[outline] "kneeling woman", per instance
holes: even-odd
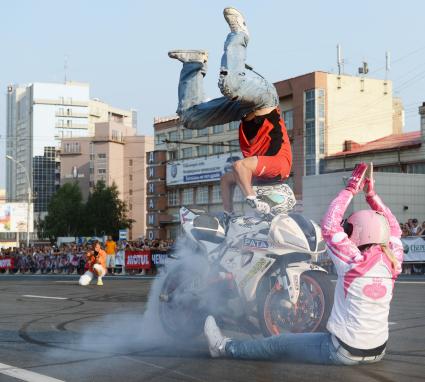
[[[92,280],[94,275],[97,275],[97,285],[102,286],[103,284],[102,279],[105,275],[107,271],[106,266],[106,252],[102,249],[98,240],[95,240],[92,245],[92,250],[86,253],[86,255],[89,268],[79,279],[79,284],[83,286],[89,285]]]
[[[367,167],[366,163],[360,163],[354,170],[346,186],[332,202],[322,221],[322,232],[328,247],[329,254],[335,265],[338,275],[333,308],[327,324],[328,333],[301,333],[287,334],[256,340],[241,341],[223,337],[212,316],[208,317],[205,323],[205,332],[212,357],[226,356],[241,359],[283,359],[322,364],[352,365],[378,362],[383,358],[388,338],[388,318],[394,282],[401,270],[403,251],[401,240],[401,232],[397,220],[375,192],[372,172],[366,177]],[[346,221],[342,218],[353,197],[364,188],[367,202],[372,209],[354,212]]]

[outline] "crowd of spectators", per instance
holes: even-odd
[[[425,236],[425,221],[420,225],[417,218],[413,218],[408,220],[406,223],[400,223],[400,227],[402,231],[402,237],[413,236]]]
[[[9,272],[11,273],[32,274],[83,274],[85,270],[86,260],[86,254],[91,248],[90,241],[84,244],[66,243],[59,246],[44,244],[27,247],[13,248],[0,248],[0,259],[8,258],[12,258],[14,266]],[[117,244],[117,255],[121,254],[121,257],[117,256],[116,266],[111,273],[122,273],[123,260],[123,252],[126,250],[148,250],[158,250],[166,252],[172,250],[174,243],[172,240],[149,240],[148,239],[135,241],[119,241]],[[7,271],[0,268],[0,274]]]

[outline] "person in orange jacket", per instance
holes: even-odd
[[[95,240],[92,244],[92,250],[86,253],[87,261],[89,265],[89,269],[80,277],[79,282],[80,285],[85,286],[89,285],[95,274],[98,278],[97,283],[99,286],[103,285],[102,277],[106,274],[107,270],[106,265],[106,252],[102,249],[98,240]]]

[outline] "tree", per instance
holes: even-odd
[[[82,195],[78,185],[75,181],[74,183],[66,183],[59,188],[52,198],[48,206],[48,213],[43,222],[42,226],[46,235],[50,237],[67,236],[77,236],[81,231],[81,225],[83,210]]]
[[[113,183],[111,187],[107,187],[103,181],[98,181],[94,188],[93,192],[89,196],[85,208],[85,231],[87,235],[106,235],[117,236],[119,229],[126,228],[131,228],[132,224],[134,220],[127,218],[127,213],[128,211],[125,202],[119,199],[119,192],[115,183]]]

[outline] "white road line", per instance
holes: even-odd
[[[14,367],[6,364],[0,363],[0,373],[20,380],[30,382],[65,382],[61,380],[37,373],[23,369]]]
[[[44,296],[34,295],[22,295],[22,297],[31,298],[49,299],[66,300],[68,300],[68,298],[62,297]]]
[[[56,283],[75,284],[77,285],[77,280],[73,280],[75,281],[53,281]]]
[[[395,325],[398,323],[396,322],[388,322],[389,325]]]

